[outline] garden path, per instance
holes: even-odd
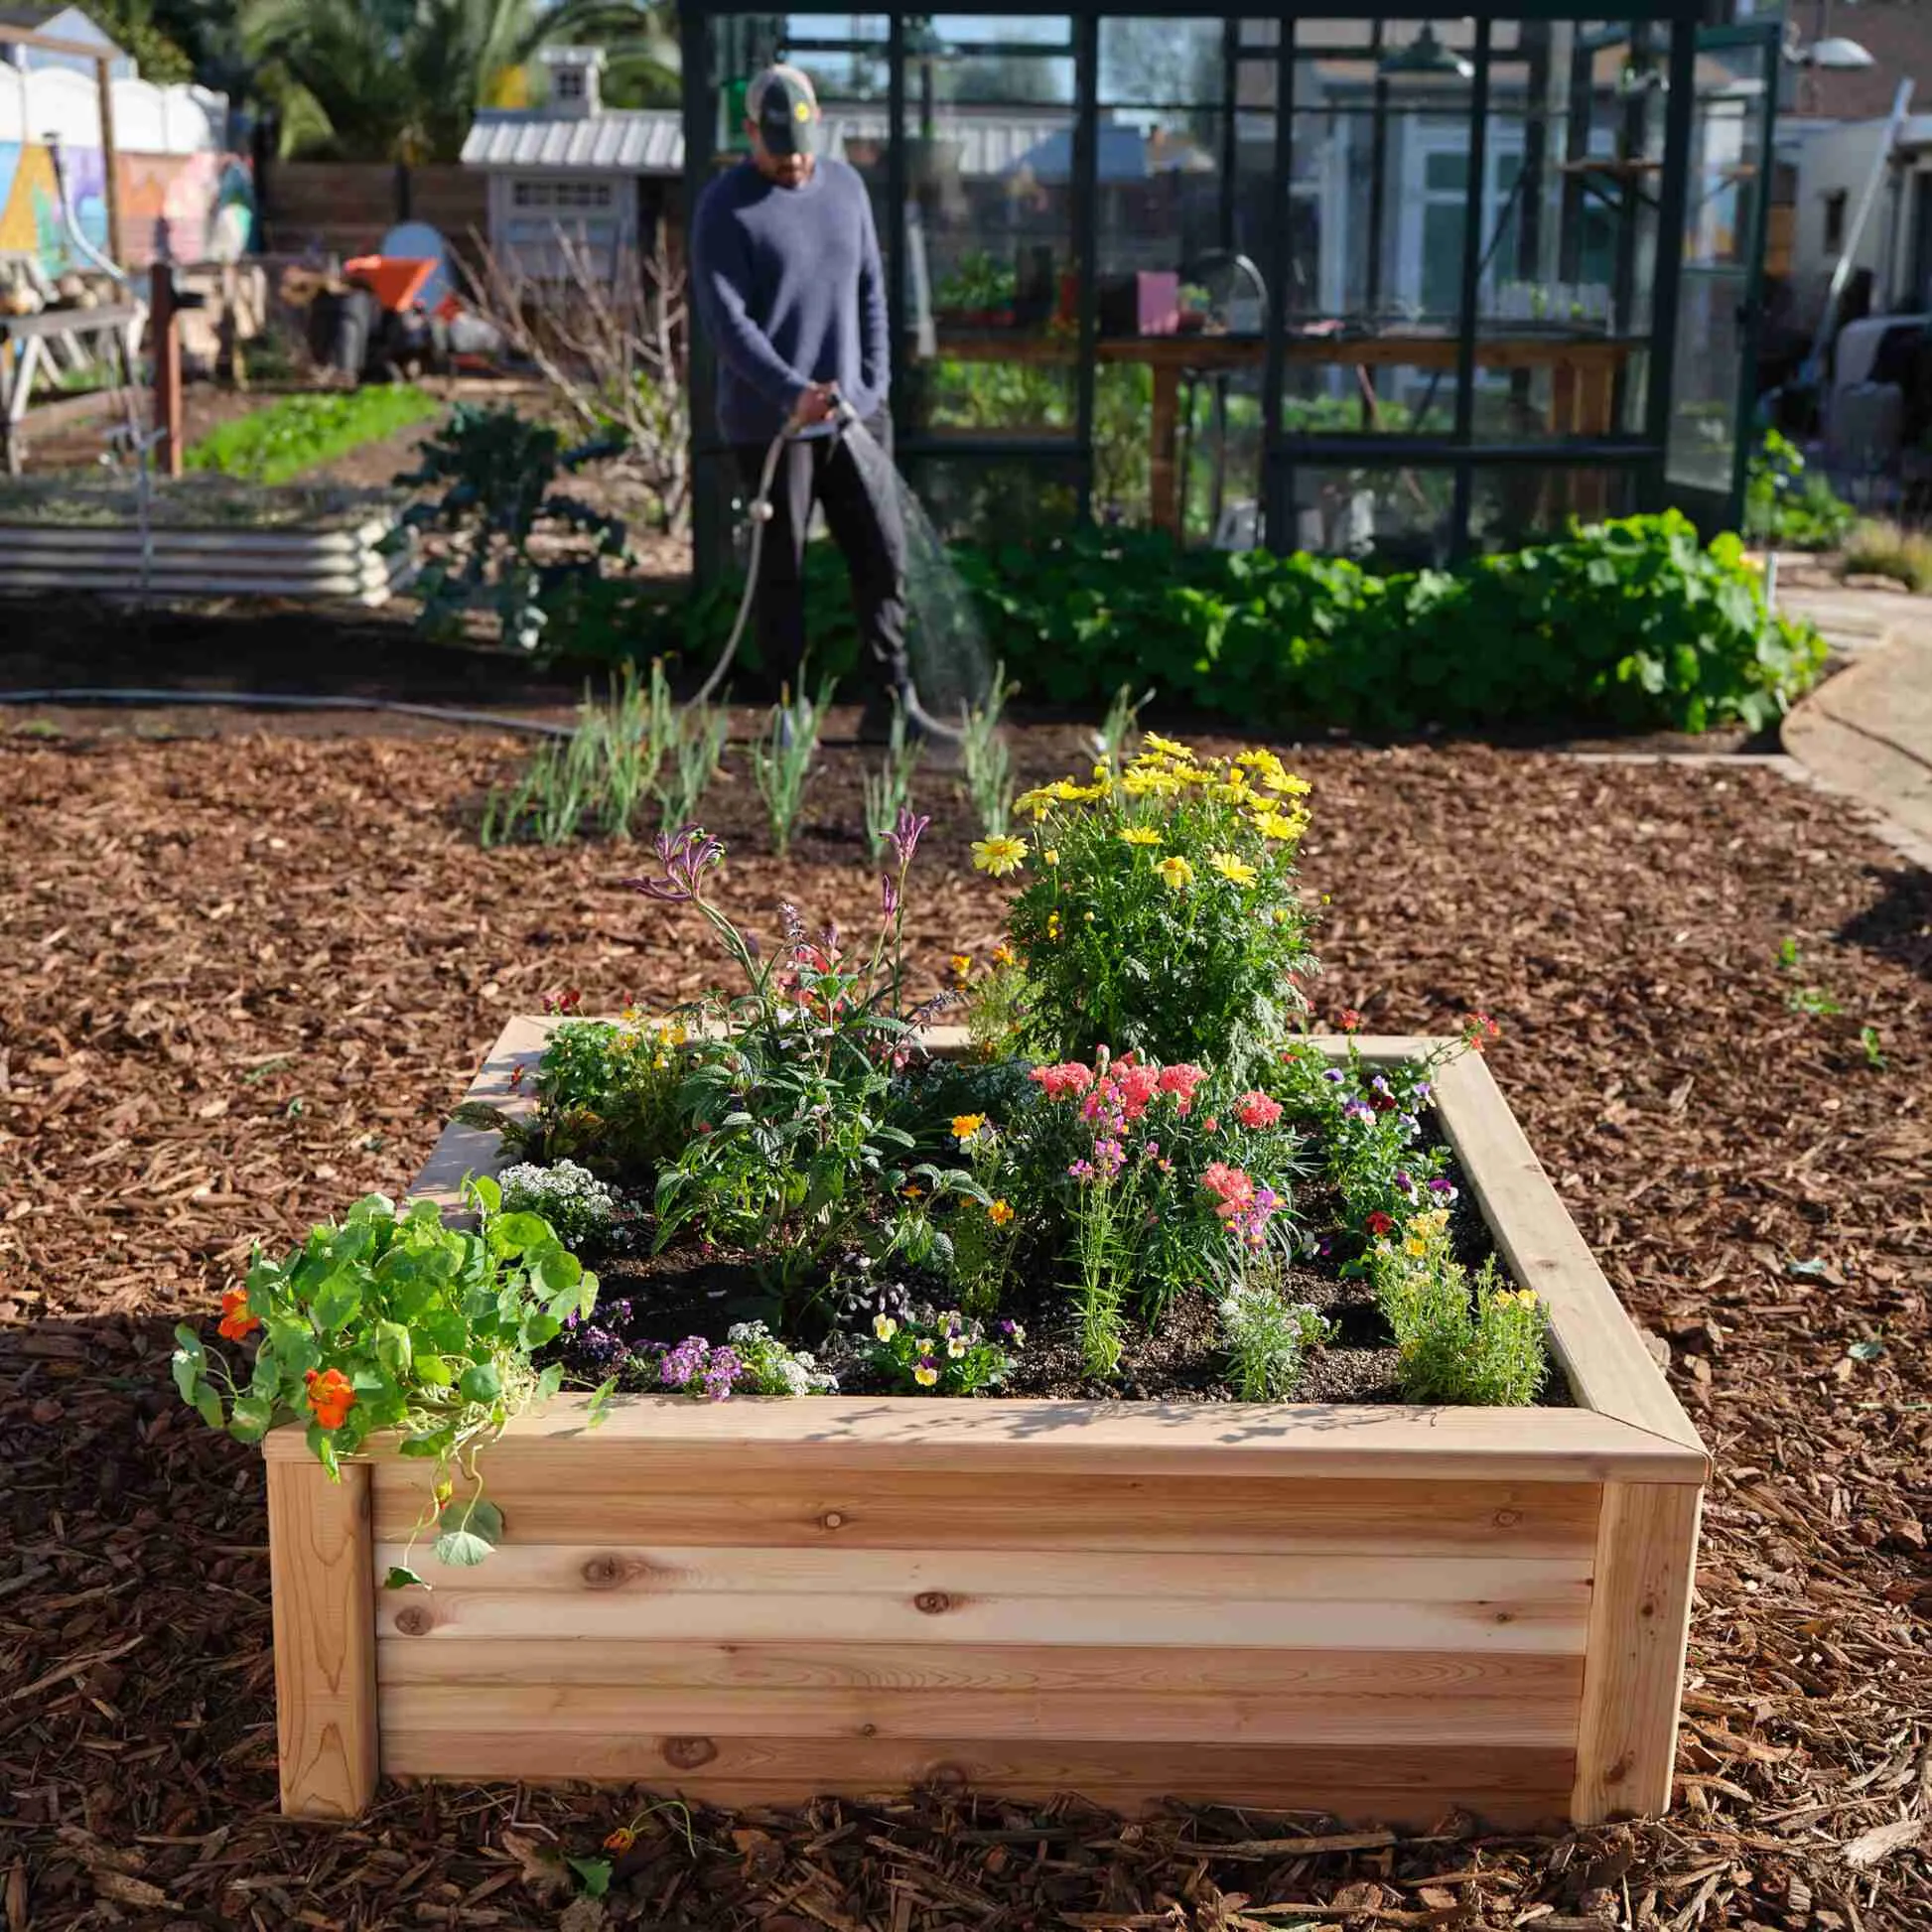
[[[1895,592],[1839,588],[1785,597],[1785,607],[1811,618],[1850,663],[1794,708],[1781,729],[1785,748],[1822,781],[1862,799],[1912,836],[1920,863],[1932,865],[1932,604]]]

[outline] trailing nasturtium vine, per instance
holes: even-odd
[[[595,1309],[599,1283],[538,1214],[503,1211],[496,1181],[481,1176],[465,1184],[476,1227],[448,1227],[430,1200],[399,1207],[380,1193],[355,1201],[341,1221],[315,1227],[300,1247],[278,1261],[255,1252],[244,1289],[224,1295],[219,1332],[228,1341],[254,1344],[253,1358],[232,1365],[186,1324],[177,1327],[173,1370],[179,1392],[209,1426],[252,1444],[283,1423],[305,1424],[308,1445],[331,1476],[378,1431],[397,1436],[396,1453],[436,1462],[432,1509],[418,1530],[436,1529],[436,1558],[445,1564],[474,1565],[485,1558],[502,1533],[502,1514],[483,1497],[476,1451],[511,1419],[557,1392],[564,1370],[535,1368],[531,1357]],[[386,1576],[391,1587],[423,1582],[404,1564]]]

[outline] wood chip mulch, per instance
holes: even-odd
[[[495,738],[323,739],[269,728],[205,742],[0,740],[0,1893],[8,1932],[87,1927],[764,1927],[766,1932],[1369,1926],[1932,1928],[1932,1580],[1926,1557],[1932,1378],[1928,1373],[1932,887],[1877,846],[1846,807],[1756,768],[1587,764],[1472,749],[1309,755],[1319,809],[1308,881],[1330,897],[1325,1004],[1361,1008],[1372,1030],[1442,1030],[1478,1004],[1504,1022],[1494,1067],[1574,1211],[1718,1456],[1697,1599],[1677,1809],[1665,1821],[1547,1839],[1485,1839],[1454,1817],[1422,1840],[1336,1830],[1318,1818],[1180,1813],[1123,1826],[1062,1805],[1037,1813],[959,1796],[738,1818],[659,1806],[602,1899],[569,1898],[555,1854],[588,1857],[644,1803],[621,1794],[396,1788],[354,1829],[279,1822],[259,1460],[187,1416],[168,1386],[169,1325],[207,1312],[256,1234],[285,1238],[368,1188],[404,1184],[503,1020],[557,985],[668,1001],[708,975],[695,924],[612,889],[633,860],[610,850],[479,852],[463,814],[514,752]],[[784,887],[814,915],[869,919],[877,891],[852,844],[815,829],[784,868],[742,843],[727,890],[766,929]],[[957,867],[968,828],[957,809],[936,829],[913,937],[927,977],[996,934],[998,892]],[[739,834],[753,823],[742,776],[712,815]],[[1024,741],[1028,776],[1063,769],[1065,745]],[[1793,1010],[1802,989],[1831,995],[1837,1016]]]

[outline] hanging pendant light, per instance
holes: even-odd
[[[1472,65],[1442,42],[1437,36],[1433,23],[1425,22],[1415,41],[1384,56],[1378,65],[1378,73],[1384,76],[1432,75],[1467,79],[1474,73]]]

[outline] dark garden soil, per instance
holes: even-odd
[[[168,1384],[169,1325],[207,1314],[256,1233],[283,1240],[371,1187],[405,1184],[503,1020],[568,982],[596,1006],[689,995],[711,971],[696,921],[613,890],[630,864],[612,850],[479,852],[463,813],[515,753],[495,738],[320,740],[235,722],[214,742],[0,738],[0,1890],[8,1932],[96,1928],[668,1927],[901,1932],[1076,1926],[1243,1932],[1256,1925],[1932,1928],[1932,1577],[1926,1555],[1932,1409],[1925,1299],[1931,1246],[1932,886],[1864,835],[1850,808],[1754,768],[1588,764],[1472,749],[1308,755],[1317,793],[1308,883],[1329,897],[1324,997],[1383,1030],[1443,1030],[1477,1003],[1504,1022],[1493,1067],[1587,1236],[1657,1348],[1717,1458],[1695,1613],[1678,1807],[1666,1821],[1550,1838],[1480,1838],[1454,1817],[1426,1839],[1331,1834],[1317,1817],[1176,1814],[1127,1828],[1059,1805],[1037,1813],[957,1795],[782,1814],[651,1813],[602,1906],[563,1906],[549,1852],[586,1856],[634,1810],[623,1794],[394,1788],[353,1828],[278,1822],[260,1461],[181,1411]],[[877,893],[852,841],[816,831],[784,867],[742,845],[724,890],[768,932],[776,896],[859,922]],[[931,838],[911,923],[922,978],[993,941],[1001,894],[956,865],[968,827],[954,808]],[[720,796],[719,822],[750,824],[743,777]],[[1026,745],[1023,765],[1057,769],[1062,748]],[[1837,1016],[1794,1009],[1805,989],[1832,994]]]
[[[806,1319],[784,1326],[775,1292],[754,1253],[723,1252],[690,1237],[652,1253],[655,1224],[645,1209],[650,1192],[618,1174],[613,1181],[627,1202],[612,1245],[581,1249],[602,1284],[595,1338],[564,1336],[555,1347],[572,1387],[594,1388],[612,1374],[611,1337],[643,1356],[616,1370],[624,1389],[654,1390],[654,1352],[694,1335],[721,1345],[736,1322],[761,1320],[792,1345],[811,1348],[847,1394],[894,1394],[892,1382],[866,1365],[826,1360],[828,1330],[865,1328],[865,1317],[832,1318],[839,1287],[862,1282],[854,1267],[835,1262],[796,1289],[791,1304]],[[1214,1296],[1206,1287],[1177,1295],[1157,1312],[1132,1306],[1125,1311],[1122,1361],[1112,1378],[1089,1375],[1080,1346],[1064,1252],[1043,1243],[1018,1257],[997,1313],[1021,1323],[1029,1337],[1008,1378],[988,1395],[1019,1398],[1226,1403],[1238,1399],[1225,1377],[1225,1348]],[[1320,1253],[1299,1253],[1278,1278],[1287,1299],[1315,1309],[1330,1324],[1330,1342],[1311,1351],[1291,1399],[1302,1403],[1398,1403],[1403,1401],[1395,1344],[1368,1281],[1343,1273],[1342,1256],[1322,1241]],[[1456,1188],[1449,1228],[1455,1258],[1472,1273],[1496,1253],[1459,1165],[1450,1158],[1443,1173]],[[1297,1224],[1311,1237],[1335,1226],[1333,1189],[1305,1179],[1290,1192]],[[945,1307],[954,1297],[943,1278],[901,1269],[892,1275],[913,1303]],[[1540,1400],[1547,1406],[1572,1406],[1572,1397],[1554,1363]],[[1440,1122],[1426,1115],[1422,1148],[1442,1145]],[[1304,1165],[1319,1169],[1318,1147],[1304,1150]]]

